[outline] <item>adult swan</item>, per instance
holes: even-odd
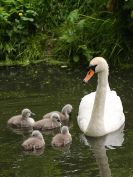
[[[124,116],[122,103],[119,96],[118,97],[115,91],[111,91],[108,82],[108,78],[109,72],[108,65],[105,59],[101,57],[95,57],[90,61],[89,70],[84,80],[85,84],[96,72],[98,75],[98,82],[96,92],[93,92],[83,97],[80,103],[79,107],[79,111],[77,119],[78,120],[78,124],[82,132],[83,132],[88,136],[96,137],[103,136],[118,129],[124,124],[125,120],[125,116]]]

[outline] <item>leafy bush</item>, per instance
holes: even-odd
[[[62,59],[62,55],[66,57],[69,60],[73,62],[80,62],[84,63],[91,59],[95,56],[98,55],[104,56],[108,58],[109,59],[121,51],[121,45],[119,39],[117,35],[116,28],[117,24],[116,19],[111,17],[106,19],[99,18],[96,14],[89,16],[82,15],[78,9],[76,9],[69,14],[66,20],[63,25],[62,25],[58,34],[59,38],[58,36],[57,43],[55,53],[57,53]],[[105,14],[109,17],[109,13]]]
[[[133,21],[131,20],[133,12],[131,9],[133,9],[131,3],[133,1],[124,2],[124,1],[117,4],[113,13],[107,10],[105,5],[102,0],[99,9],[96,4],[97,12],[94,6],[92,6],[91,15],[84,15],[80,9],[77,9],[70,12],[65,21],[61,26],[57,36],[57,40],[56,47],[54,51],[56,55],[60,58],[66,58],[67,62],[72,62],[85,63],[93,57],[98,56],[102,56],[108,59],[108,61],[113,65],[119,65],[123,63],[131,62],[131,57],[133,53],[133,49],[130,48],[133,43],[131,39],[132,33],[133,35],[133,31],[132,24],[133,26]],[[92,1],[89,3],[94,5],[97,3]],[[126,54],[128,50],[128,55]]]
[[[1,0],[0,5],[0,42],[0,56],[1,60],[7,60],[11,59],[13,60],[17,59],[17,58],[24,49],[26,45],[27,38],[33,34],[35,33],[37,26],[36,21],[37,13],[32,9],[32,5],[31,5],[28,3],[23,3],[23,1],[21,0]]]
[[[121,63],[132,63],[131,59],[133,54],[133,40],[130,38],[133,34],[133,0],[124,1],[126,0],[77,0],[79,1],[71,0],[62,1],[60,0],[35,0],[31,1],[25,0],[1,0],[0,5],[0,56],[1,60],[6,61],[10,60],[15,61],[24,61],[28,63],[34,60],[42,60],[46,58],[54,57],[56,60],[77,63],[85,63],[93,57],[100,55],[107,58],[112,65],[117,65]]]

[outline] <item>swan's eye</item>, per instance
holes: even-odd
[[[88,69],[88,72],[91,68],[95,73],[95,69],[97,65],[90,65]]]

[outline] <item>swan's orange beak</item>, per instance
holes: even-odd
[[[87,72],[87,74],[83,81],[86,83],[89,81],[87,80],[90,80],[92,76],[93,76],[95,72],[91,69]]]

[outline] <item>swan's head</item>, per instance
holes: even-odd
[[[84,77],[84,82],[86,82],[96,73],[104,72],[108,72],[108,65],[105,59],[101,57],[97,57],[93,58],[90,62],[87,74],[85,78]]]
[[[31,135],[33,137],[40,138],[38,139],[43,139],[43,136],[39,130],[34,130]]]
[[[30,111],[32,110],[30,110],[26,108],[27,109],[23,109],[21,114],[22,114],[23,119],[24,118],[28,118],[32,116],[32,115],[36,115]]]

